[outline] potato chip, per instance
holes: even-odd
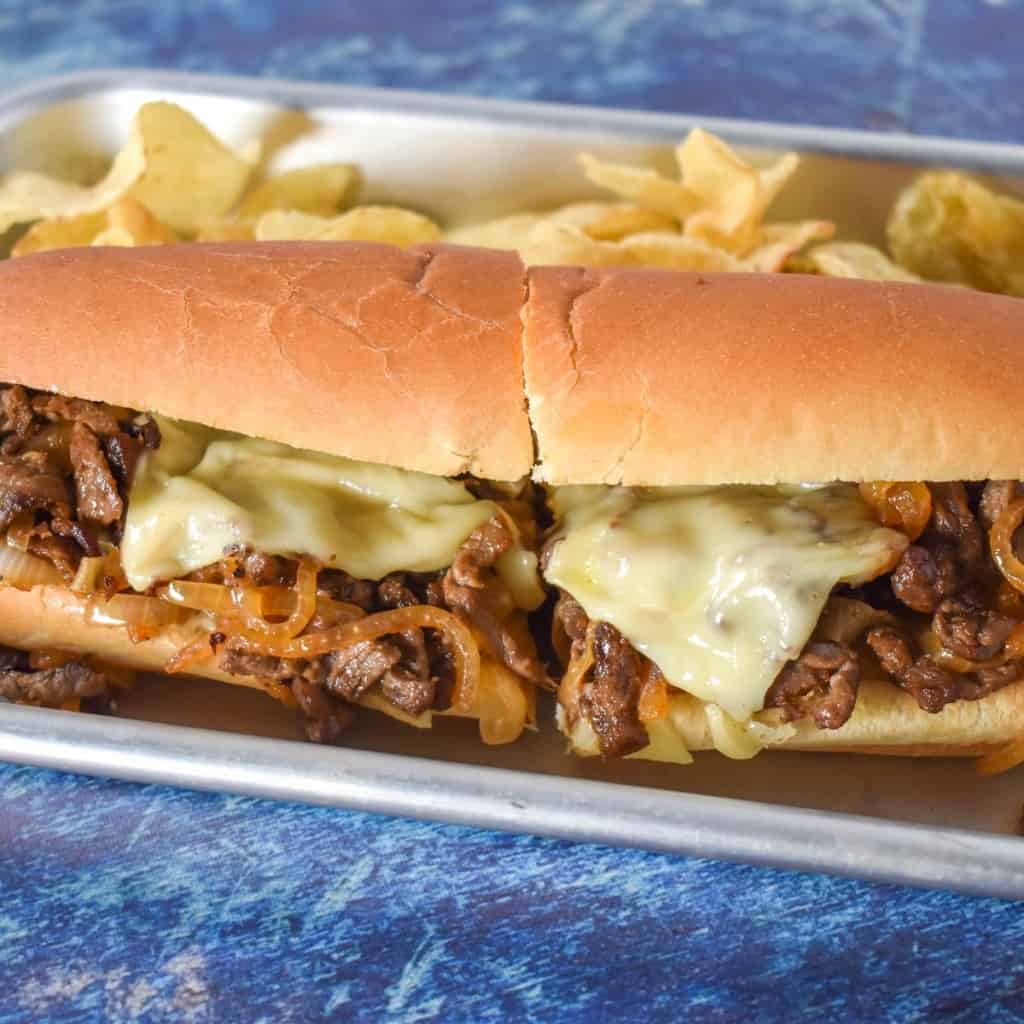
[[[596,240],[577,227],[545,220],[536,225],[521,253],[525,262],[532,265],[618,266],[634,267],[647,266],[679,270],[730,271],[743,269],[742,263],[730,254],[710,246],[698,239],[687,239],[679,235],[666,232],[650,232],[636,234],[617,242]]]
[[[677,232],[677,223],[673,218],[659,212],[630,204],[609,204],[607,209],[601,213],[583,227],[584,232],[596,240],[617,241],[632,235],[648,232]]]
[[[831,238],[834,233],[834,224],[826,221],[802,221],[804,222],[786,223],[782,222],[765,225],[759,230],[755,248],[742,259],[746,269],[758,272],[775,272],[781,270],[788,258],[812,241]]]
[[[306,240],[337,241],[350,240],[383,242],[402,247],[439,240],[441,236],[440,228],[426,216],[403,208],[386,206],[361,206],[332,218],[326,218],[304,213],[275,210],[262,215],[255,224],[255,237],[259,240]]]
[[[689,237],[698,237],[737,254],[747,253],[756,243],[757,233],[767,209],[799,165],[799,158],[793,153],[786,154],[767,170],[759,170],[744,161],[726,143],[698,128],[692,132],[676,151],[683,181],[688,190],[699,198],[701,208],[687,220],[683,232]]]
[[[803,258],[811,270],[828,276],[883,281],[921,282],[921,278],[895,263],[879,249],[867,244],[852,242],[833,242],[813,247]]]
[[[652,169],[635,167],[603,161],[588,153],[580,153],[578,159],[587,178],[595,184],[608,189],[640,206],[681,222],[701,208],[701,200],[682,183],[670,180]]]
[[[335,214],[352,200],[360,185],[359,172],[353,164],[333,163],[295,169],[281,173],[261,183],[244,196],[238,210],[241,217],[255,217],[274,209],[299,211],[326,217]]]
[[[200,122],[182,108],[166,102],[144,104],[137,113],[132,134],[141,138],[145,163],[144,172],[131,188],[131,195],[142,203],[161,221],[180,233],[191,234],[204,222],[223,215],[235,206],[246,186],[259,155],[258,143],[250,145],[244,157],[233,152],[212,135]]]
[[[519,250],[524,246],[533,227],[544,218],[542,214],[528,213],[512,215],[481,223],[468,225],[446,232],[445,240],[454,244],[498,249]]]
[[[108,224],[106,210],[69,217],[41,220],[32,225],[13,247],[11,251],[12,258],[62,248],[89,246],[98,233],[105,229]]]
[[[108,230],[122,232],[128,235],[135,245],[142,245],[171,243],[177,241],[177,237],[167,226],[162,223],[141,203],[130,197],[125,197],[113,205],[107,212]],[[103,244],[97,237],[92,244]]]
[[[947,171],[924,174],[900,195],[890,216],[887,231],[890,248],[899,264],[927,279],[965,284],[985,290],[1024,297],[1024,202],[1009,196],[999,195],[962,173]]]
[[[167,102],[144,103],[134,118],[129,138],[114,160],[106,176],[91,188],[62,181],[34,172],[14,172],[0,183],[0,230],[6,230],[11,224],[42,219],[67,219],[104,210],[128,194],[148,208],[159,220],[177,231],[190,234],[203,222],[225,215],[237,202],[251,173],[252,160],[243,159],[224,146],[184,109]]]

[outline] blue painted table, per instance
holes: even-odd
[[[11,767],[0,769],[0,1024],[18,1021],[307,1021],[321,1016],[370,1021],[644,1020],[1024,1020],[1024,917],[1010,904],[743,867],[239,799],[96,781]],[[277,4],[264,0],[91,0],[79,3],[0,1],[0,55],[6,88],[49,73],[111,65],[175,67],[923,132],[1024,142],[1024,0],[955,3],[942,0],[623,0],[415,3],[398,0]]]

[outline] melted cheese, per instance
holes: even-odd
[[[799,654],[813,631],[829,593],[837,583],[866,581],[885,569],[907,544],[903,535],[879,526],[853,485],[790,488],[746,487],[641,489],[585,487],[558,488],[551,497],[562,528],[546,569],[546,578],[575,597],[591,619],[612,623],[637,649],[652,659],[671,684],[717,706],[740,724],[761,708],[768,687],[786,662]]]
[[[444,478],[320,454],[157,417],[162,436],[161,446],[141,460],[130,494],[122,548],[123,568],[133,589],[144,590],[159,580],[176,578],[219,560],[228,545],[241,544],[272,554],[309,554],[358,578],[379,579],[394,571],[428,572],[447,568],[465,538],[497,512],[494,502],[475,499],[462,484]],[[501,559],[498,568],[522,603],[539,595],[535,556],[515,548]]]

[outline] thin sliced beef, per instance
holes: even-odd
[[[71,514],[70,496],[67,485],[63,476],[44,452],[27,452],[17,457],[0,455],[0,530],[6,529],[17,515],[29,510],[49,513],[68,518]]]
[[[34,413],[26,391],[22,386],[14,385],[0,392],[0,410],[3,414],[4,420],[2,430],[12,432],[18,440],[24,442],[32,436],[35,428]]]
[[[958,560],[970,573],[981,569],[986,554],[983,533],[971,510],[966,489],[962,482],[930,484],[933,501],[932,527],[939,537],[955,546]]]
[[[396,645],[384,640],[366,640],[341,650],[331,652],[318,660],[320,678],[328,692],[354,703],[385,676],[401,660],[401,652]]]
[[[365,611],[370,612],[375,608],[375,584],[367,580],[360,580],[339,569],[326,569],[321,571],[318,577],[318,592],[334,600],[357,605]]]
[[[1003,480],[990,480],[985,483],[979,503],[979,517],[986,529],[990,529],[1014,499],[1020,496],[1020,485],[1017,481]]]
[[[82,552],[77,543],[70,538],[55,535],[49,523],[41,522],[33,528],[28,539],[28,551],[32,554],[50,561],[69,583],[73,580],[79,567]]]
[[[124,504],[107,460],[96,434],[84,421],[77,421],[73,427],[70,448],[70,456],[74,474],[78,512],[81,518],[106,525],[117,522],[123,513]]]
[[[860,665],[856,653],[844,644],[828,642],[812,642],[807,645],[799,658],[787,664],[768,690],[764,706],[781,708],[784,720],[791,721],[810,715],[820,729],[838,729],[847,722],[854,709],[860,680]]]
[[[103,451],[112,472],[125,494],[130,486],[140,457],[144,449],[143,440],[122,431],[114,435],[103,439]]]
[[[945,600],[938,607],[932,621],[932,628],[946,650],[959,657],[973,661],[982,661],[990,659],[1001,653],[1016,623],[1015,619],[986,608],[978,596],[968,592],[958,598]]]
[[[53,422],[65,420],[80,423],[90,428],[94,433],[102,436],[115,435],[120,432],[120,426],[114,414],[105,406],[85,400],[50,394],[37,394],[31,400],[31,405],[35,414]]]
[[[353,708],[343,702],[332,699],[320,686],[300,676],[291,680],[291,690],[306,719],[305,730],[309,739],[318,743],[335,743],[356,718]]]
[[[619,757],[635,752],[648,745],[649,737],[637,714],[641,689],[641,669],[640,656],[626,639],[613,627],[605,623],[599,623],[594,630],[594,651],[595,663],[591,681],[585,684],[581,698],[581,709],[589,721],[597,737],[602,755],[606,757]]]
[[[939,543],[930,549],[922,545],[912,545],[906,549],[890,577],[892,591],[903,604],[917,612],[932,613],[944,599],[954,593],[961,579],[954,548],[950,545]]]
[[[77,544],[83,554],[89,557],[98,557],[101,553],[98,537],[95,530],[87,524],[55,516],[48,525],[55,536],[72,540]]]
[[[444,603],[472,625],[483,637],[494,656],[514,673],[537,684],[545,684],[547,673],[537,657],[533,641],[521,617],[514,615],[516,605],[511,593],[494,569],[495,562],[516,543],[514,534],[503,518],[494,517],[474,532],[461,547],[443,581]]]
[[[56,707],[73,698],[86,698],[106,695],[108,688],[108,680],[103,674],[82,663],[71,662],[57,668],[33,671],[20,671],[16,669],[0,669],[0,698],[15,702],[23,702],[50,707]]]

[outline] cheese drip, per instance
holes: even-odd
[[[477,500],[461,483],[439,477],[317,453],[154,416],[162,434],[161,446],[140,460],[129,498],[121,555],[126,578],[135,590],[145,590],[159,580],[174,579],[220,560],[228,545],[247,545],[264,553],[288,555],[311,554],[327,566],[341,568],[357,578],[377,580],[395,571],[429,572],[446,568],[467,536],[494,515],[498,507],[491,501]],[[538,603],[541,596],[534,555],[514,548],[497,565],[523,607]]]
[[[656,664],[671,684],[719,707],[739,723],[763,707],[764,694],[785,663],[798,656],[811,634],[834,585],[867,581],[886,569],[908,542],[902,534],[879,526],[854,486],[841,484],[819,487],[620,488],[565,487],[554,490],[551,500],[561,527],[546,570],[546,578],[575,597],[591,619],[610,623]]]

